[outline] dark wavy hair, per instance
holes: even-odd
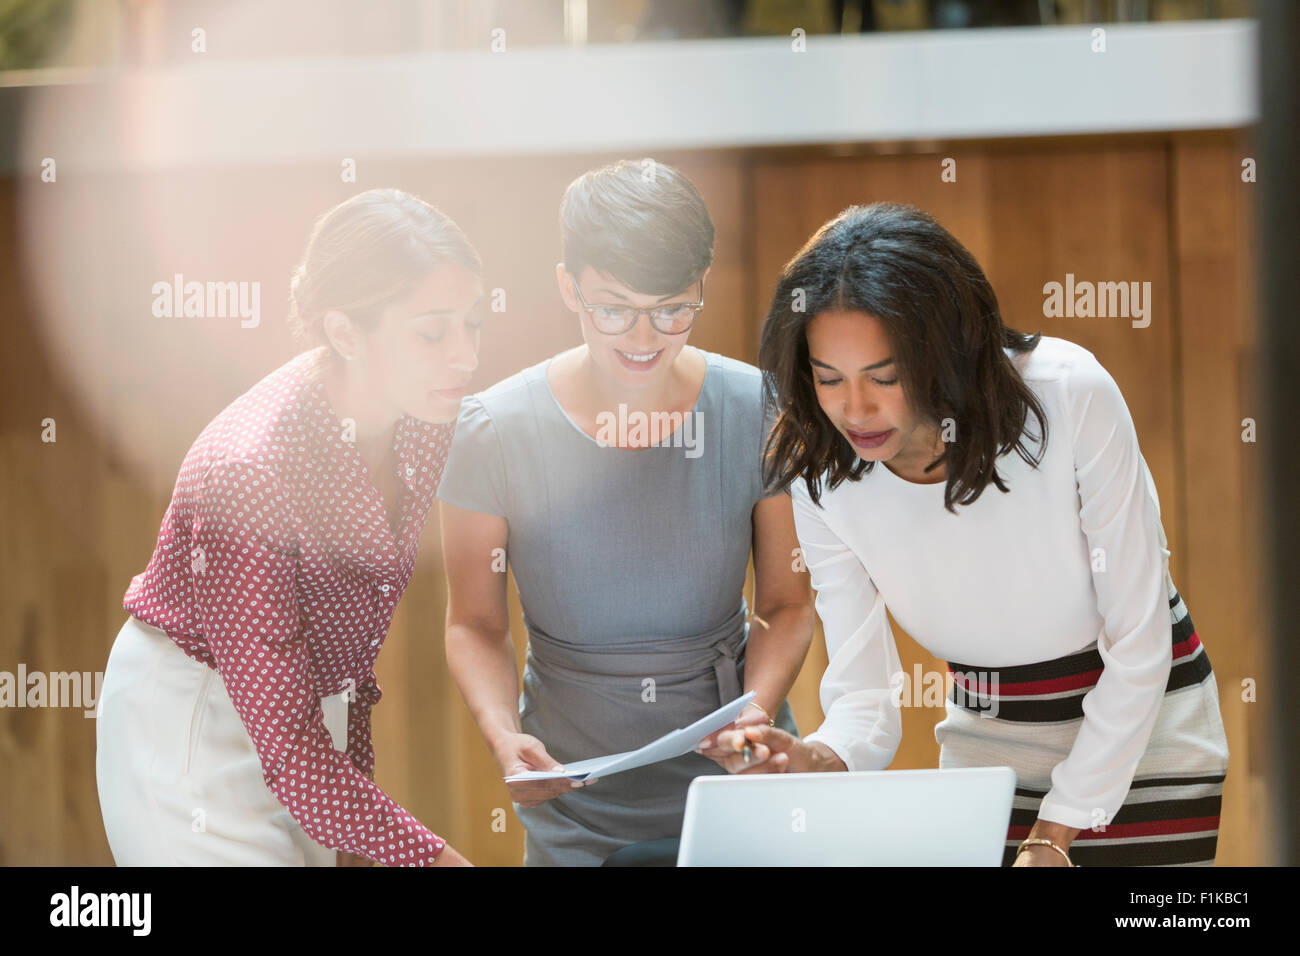
[[[766,442],[763,471],[768,487],[783,489],[802,477],[814,502],[819,502],[823,478],[832,490],[845,480],[858,481],[875,463],[862,460],[826,416],[816,397],[805,328],[816,315],[829,310],[864,312],[883,323],[902,389],[911,410],[936,426],[949,418],[955,422],[955,438],[926,470],[943,464],[948,472],[943,506],[956,514],[955,504],[970,505],[991,483],[1004,493],[1009,490],[996,467],[996,458],[1013,450],[1035,468],[1041,461],[1047,438],[1047,421],[1043,407],[1006,354],[1032,351],[1041,337],[1005,327],[992,286],[972,255],[932,217],[913,206],[889,203],[850,207],[818,230],[783,269],[762,332],[758,362],[764,374],[764,397],[779,413]],[[1037,435],[1030,437],[1026,427],[1031,414],[1038,422]]]

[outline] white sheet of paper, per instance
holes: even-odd
[[[578,761],[564,765],[562,770],[541,771],[537,770],[524,771],[505,778],[506,782],[568,778],[581,781],[591,777],[599,777],[652,764],[691,752],[700,740],[734,721],[756,694],[752,690],[686,727],[671,732],[636,750]]]

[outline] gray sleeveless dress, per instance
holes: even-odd
[[[751,365],[705,351],[707,369],[697,404],[678,430],[655,446],[631,449],[606,446],[580,429],[562,409],[545,379],[550,358],[464,400],[437,496],[452,506],[505,516],[509,525],[508,560],[518,586],[529,643],[519,707],[523,730],[541,740],[560,763],[630,750],[695,720],[742,693],[748,609],[743,590],[752,542],[751,513],[762,494],[761,451],[766,427],[759,371]],[[630,843],[679,836],[688,784],[695,776],[724,772],[716,763],[695,753],[614,776],[532,808],[514,807],[526,830],[525,865],[595,865]],[[797,733],[787,702],[775,716],[779,727]]]

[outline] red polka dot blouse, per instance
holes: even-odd
[[[138,619],[165,631],[184,652],[218,672],[257,750],[266,786],[316,842],[388,865],[429,865],[446,844],[374,784],[370,710],[382,695],[372,667],[415,564],[419,540],[441,476],[455,423],[433,424],[403,415],[394,433],[402,499],[399,531],[394,537],[381,496],[344,426],[328,403],[319,369],[328,351],[323,347],[297,355],[233,402],[206,427],[185,456],[149,565],[131,581],[122,606]],[[319,700],[350,690],[347,753],[334,749]]]

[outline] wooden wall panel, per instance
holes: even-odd
[[[1181,434],[1188,514],[1184,587],[1189,607],[1218,677],[1221,710],[1231,749],[1218,862],[1232,866],[1270,861],[1270,841],[1264,826],[1269,817],[1266,745],[1283,738],[1272,734],[1266,711],[1268,695],[1288,692],[1282,682],[1265,672],[1260,553],[1260,522],[1268,519],[1259,512],[1258,457],[1270,435],[1258,399],[1254,281],[1256,249],[1252,210],[1255,185],[1241,181],[1242,159],[1251,154],[1245,138],[1230,142],[1182,142],[1172,149],[1173,217],[1180,310],[1179,387],[1176,396],[1184,407]],[[1257,442],[1243,441],[1243,420],[1250,418],[1258,426]]]

